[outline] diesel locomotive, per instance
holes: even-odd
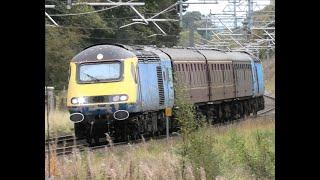
[[[242,117],[246,115],[255,114],[260,110],[264,109],[264,101],[263,97],[264,89],[263,72],[261,62],[258,58],[247,52],[225,51],[214,49],[174,48],[159,48],[152,46],[130,46],[118,44],[105,44],[88,47],[74,57],[70,63],[67,105],[70,115],[70,120],[74,122],[75,135],[79,138],[86,138],[89,143],[98,143],[100,138],[105,137],[107,132],[109,136],[122,140],[130,138],[136,138],[142,135],[151,135],[165,133],[166,129],[166,117],[169,117],[169,128],[173,129],[173,120],[171,116],[175,106],[175,93],[174,86],[179,85],[185,89],[187,99],[195,105],[198,111],[205,115],[208,121],[213,123]]]

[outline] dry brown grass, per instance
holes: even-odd
[[[66,111],[54,111],[49,113],[49,123],[50,133],[50,137],[57,136],[68,135],[72,135],[73,133],[73,124],[69,119],[69,113]],[[45,131],[46,133],[45,136],[47,140],[47,129],[48,131],[47,122],[47,114],[45,114]]]
[[[263,63],[264,77],[265,83],[265,87],[266,91],[272,94],[276,93],[275,92],[275,57],[271,57],[269,60],[265,60],[261,63]]]
[[[55,179],[118,179],[122,180],[127,179],[131,180],[140,179],[154,179],[158,180],[165,179],[213,179],[208,177],[209,172],[205,168],[196,166],[190,161],[186,161],[184,171],[181,163],[182,157],[177,153],[177,149],[181,142],[181,137],[177,138],[173,138],[168,141],[164,139],[151,141],[134,145],[118,146],[102,150],[83,152],[80,153],[75,151],[74,154],[66,156],[51,156],[51,174],[55,176]],[[230,140],[230,132],[233,131],[245,137],[247,147],[255,146],[253,134],[258,131],[265,132],[274,132],[274,120],[271,116],[266,118],[250,119],[235,124],[231,124],[227,126],[211,128],[211,127],[203,129],[202,133],[206,136],[214,136],[216,140],[214,146],[214,151],[218,153],[220,157],[218,165],[221,170],[219,175],[214,178],[215,179],[257,179],[248,168],[242,164],[241,160],[236,158],[237,157],[226,142]],[[47,166],[48,160],[46,156],[46,175],[48,175],[48,168]]]

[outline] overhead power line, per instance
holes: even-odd
[[[112,9],[120,6],[121,5],[117,5],[115,6],[111,6],[113,7],[106,8],[99,10],[92,11],[80,13],[76,13],[62,14],[55,14],[49,15],[54,17],[65,16],[70,16],[85,15],[95,13],[96,13]]]

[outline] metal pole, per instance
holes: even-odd
[[[166,116],[166,136],[168,140],[169,138],[169,118],[170,117]]]
[[[206,17],[206,36],[205,36],[207,40],[208,38],[208,33],[207,35],[208,31],[207,29],[208,27],[208,23],[207,25],[208,21],[208,17]]]
[[[251,29],[253,25],[253,17],[252,19],[253,11],[253,0],[248,0],[248,27],[251,32]]]
[[[236,11],[236,0],[233,1],[234,5],[234,28],[238,27],[237,26],[237,22]]]
[[[67,9],[71,9],[72,1],[73,0],[67,0]]]
[[[193,28],[194,24],[194,19],[192,18],[191,22],[191,26],[189,28],[189,47],[194,47],[194,26]]]
[[[182,0],[179,0],[179,14],[180,18],[179,16],[180,20],[180,26],[182,29],[182,24],[183,26],[182,21]]]
[[[50,133],[49,118],[49,114],[48,99],[48,89],[46,85],[45,89],[47,94],[46,99],[47,103],[46,108],[47,113],[46,111],[47,123],[47,139],[50,139]],[[50,143],[48,140],[48,174],[50,179],[51,177],[51,168],[50,164],[52,163],[50,163],[51,159],[50,148]]]

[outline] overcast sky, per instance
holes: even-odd
[[[188,11],[200,11],[202,15],[203,14],[209,14],[211,8],[211,12],[214,13],[221,13],[225,7],[228,3],[228,0],[221,1],[218,0],[218,4],[190,4],[187,10]],[[259,4],[267,4],[271,1],[267,0],[254,0],[254,2],[260,1],[259,2]],[[204,0],[189,0],[186,2],[203,2]],[[211,2],[209,1],[215,2],[215,0],[205,0],[206,2]],[[248,0],[242,0],[244,2]]]

